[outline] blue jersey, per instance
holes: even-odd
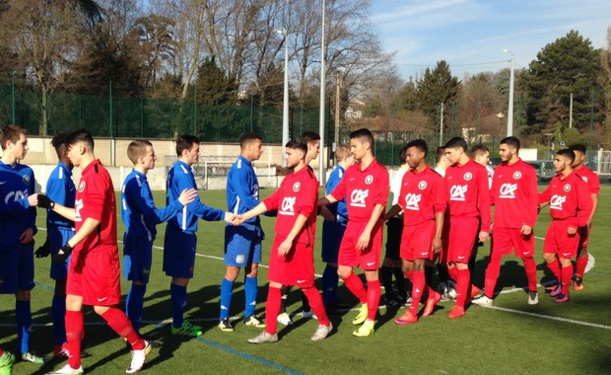
[[[348,215],[346,201],[345,196],[343,199],[333,204],[327,205],[327,209],[336,217],[337,222],[343,224],[347,223],[348,219]],[[336,187],[339,183],[345,174],[345,170],[342,166],[338,166],[330,175],[326,185],[325,195],[330,194]]]
[[[198,217],[207,221],[216,221],[223,220],[225,216],[224,211],[207,206],[201,202],[199,198],[197,198],[186,206],[173,218],[168,221],[168,225],[176,228],[180,230],[193,233],[197,231],[198,225]],[[178,160],[170,170],[167,179],[167,193],[166,206],[177,200],[182,191],[186,189],[197,188],[194,176],[190,166],[182,161]]]
[[[122,219],[125,226],[125,232],[131,234],[135,235],[140,238],[145,238],[150,242],[154,241],[157,232],[156,225],[162,222],[169,220],[182,210],[183,206],[177,199],[165,208],[156,208],[154,202],[151,190],[146,175],[133,169],[132,172],[126,177],[121,190],[121,207]]]
[[[75,208],[75,200],[76,190],[75,185],[72,179],[72,172],[61,160],[56,167],[51,173],[47,182],[46,191],[48,198],[61,205],[71,208]],[[47,223],[47,229],[51,225],[68,228],[74,228],[74,222],[65,218],[51,210],[48,210]]]
[[[259,198],[259,190],[258,179],[250,162],[244,157],[240,155],[237,160],[232,166],[228,174],[226,189],[226,194],[228,210],[234,214],[242,214],[257,206],[260,203]],[[253,224],[260,225],[260,218],[256,216],[245,222]]]
[[[0,251],[7,251],[15,248],[20,245],[19,237],[28,228],[32,228],[34,234],[38,231],[35,224],[36,214],[36,208],[29,205],[27,197],[35,192],[35,180],[33,171],[30,167],[20,164],[8,165],[0,161],[0,196],[1,200],[0,205],[0,231]]]

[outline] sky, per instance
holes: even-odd
[[[395,62],[403,79],[421,75],[427,67],[434,68],[438,60],[448,61],[453,75],[462,80],[466,74],[472,75],[484,71],[496,71],[509,67],[510,54],[504,53],[503,49],[510,50],[514,56],[516,69],[526,68],[545,46],[564,36],[571,30],[576,30],[591,41],[594,48],[605,48],[607,29],[611,24],[611,0],[419,0],[371,0],[370,18],[382,42],[383,48],[388,51],[396,51]]]

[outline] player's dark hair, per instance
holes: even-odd
[[[137,139],[133,141],[128,145],[127,153],[129,160],[135,165],[137,162],[139,157],[146,155],[146,150],[147,146],[153,146],[149,140],[145,139]]]
[[[407,151],[408,147],[407,145],[403,147],[402,147],[399,153],[399,159],[401,164],[405,164],[407,159]]]
[[[244,149],[250,144],[256,141],[257,140],[262,140],[261,136],[255,133],[249,132],[243,134],[240,138],[239,143],[240,143],[240,147],[242,150]]]
[[[575,159],[575,155],[573,151],[569,149],[561,149],[556,152],[556,155],[559,155],[569,159],[571,164],[573,163]]]
[[[66,142],[68,138],[68,134],[66,133],[61,133],[56,135],[52,138],[52,139],[50,143],[53,148],[54,148],[59,159],[61,159],[62,154],[63,150],[67,148]]]
[[[321,138],[319,134],[315,132],[311,131],[305,131],[307,132],[303,132],[300,138],[301,140],[307,144],[311,144],[317,141],[320,141]]]
[[[304,140],[300,138],[301,139],[291,140],[286,143],[285,147],[288,148],[300,150],[304,152],[304,154],[307,154],[308,150],[307,142]]]
[[[421,139],[417,139],[409,142],[405,147],[408,149],[412,147],[416,147],[419,150],[424,153],[426,158],[428,151],[428,146],[425,140]]]
[[[373,147],[373,135],[370,130],[369,130],[365,128],[361,128],[354,131],[350,133],[349,138],[352,139],[358,139],[363,143],[367,142],[371,144]]]
[[[569,150],[573,151],[577,151],[582,153],[585,154],[586,154],[587,150],[586,146],[582,144],[575,144],[571,146],[570,145]]]
[[[470,154],[472,158],[476,158],[477,157],[485,154],[486,152],[490,153],[490,152],[487,146],[480,144],[476,145],[471,148]]]
[[[500,144],[504,144],[513,148],[514,148],[519,151],[519,150],[521,146],[520,140],[517,137],[511,136],[508,137],[504,138],[500,141]]]
[[[3,128],[0,137],[1,147],[4,151],[6,148],[7,142],[10,141],[13,143],[18,143],[19,139],[22,134],[27,136],[28,133],[27,129],[14,125],[8,125]]]
[[[466,152],[468,147],[466,141],[461,137],[453,137],[445,144],[445,148],[462,148],[464,153],[465,152]]]
[[[69,133],[65,142],[67,149],[70,149],[74,145],[81,142],[87,144],[92,152],[95,144],[91,132],[83,128]]]
[[[435,156],[436,162],[439,163],[439,162],[444,155],[445,153],[445,147],[441,146],[436,149]]]
[[[186,134],[184,135],[180,135],[175,139],[176,147],[176,154],[180,157],[185,150],[190,150],[193,146],[194,144],[198,144],[200,143],[199,138],[193,135],[190,135]]]

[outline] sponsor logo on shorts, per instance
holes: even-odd
[[[368,185],[369,185],[374,182],[374,177],[372,175],[368,175],[365,179],[365,183]]]
[[[457,257],[460,261],[461,260],[465,259],[465,256],[459,256]]]
[[[236,263],[244,263],[245,260],[245,256],[243,255],[239,255],[237,256],[236,257]]]
[[[499,198],[504,199],[515,199],[516,195],[515,192],[517,191],[518,187],[517,183],[512,184],[510,183],[505,183],[503,184],[502,184],[499,190]]]
[[[375,262],[368,262],[365,264],[369,267],[373,266],[374,264],[375,266]]]
[[[428,252],[423,252],[422,254],[421,252],[421,256],[428,256]]]
[[[513,178],[516,180],[519,180],[522,176],[521,172],[517,171],[513,174]]]
[[[453,185],[450,190],[450,195],[451,193],[450,200],[453,201],[465,201],[466,199],[466,194],[468,189],[468,185]]]
[[[300,190],[301,185],[300,182],[296,182],[293,186],[293,191],[295,192],[299,192]]]
[[[565,184],[563,190],[566,192],[570,192],[571,188],[571,185],[569,184]]]
[[[566,198],[565,196],[557,195],[553,195],[550,201],[550,209],[558,210],[562,210],[563,204],[566,200]]]
[[[464,174],[464,179],[465,181],[469,181],[471,180],[473,176],[471,172],[468,172]]]
[[[304,283],[307,281],[305,280],[297,280],[297,283],[300,284]]]
[[[285,197],[281,205],[281,210],[280,208],[279,214],[293,216],[295,215],[294,208],[294,206],[296,202],[296,197]]]
[[[97,298],[97,300],[98,302],[102,302],[108,299],[108,297],[104,297],[102,298]]]
[[[405,200],[405,209],[408,210],[419,211],[419,202],[421,201],[422,195],[423,194],[414,194],[410,193],[406,195]]]
[[[356,207],[366,207],[365,200],[368,197],[369,191],[368,189],[364,190],[359,189],[355,189],[352,193],[350,199],[350,205]]]

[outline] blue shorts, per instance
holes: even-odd
[[[322,249],[321,253],[323,262],[328,263],[338,263],[338,258],[339,248],[346,228],[346,224],[325,220],[323,221],[322,238]]]
[[[68,258],[65,264],[59,264],[53,261],[53,257],[58,252],[60,248],[66,244],[68,240],[74,236],[75,232],[74,228],[61,227],[53,226],[49,226],[47,233],[51,255],[50,277],[55,280],[63,280],[67,279],[68,267],[71,258]]]
[[[164,247],[163,270],[167,276],[179,278],[193,278],[194,265],[197,241],[197,237],[195,233],[186,232],[167,224],[164,242]]]
[[[147,238],[143,238],[129,233],[125,233],[123,241],[124,245],[123,268],[124,277],[128,280],[133,281],[137,281],[148,284],[152,265],[152,243]]]
[[[227,225],[225,228],[225,247],[224,264],[228,266],[241,267],[245,267],[253,263],[257,264],[261,262],[261,243],[264,238],[264,234],[260,226],[245,223],[239,226]]]
[[[0,294],[15,294],[19,291],[28,291],[34,289],[34,242],[19,246],[10,250],[0,252]]]

